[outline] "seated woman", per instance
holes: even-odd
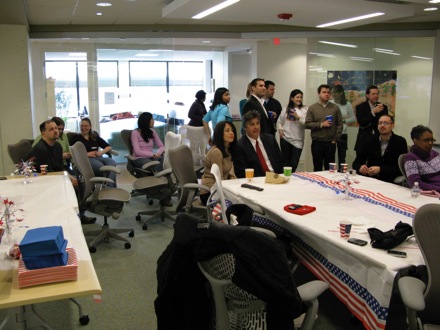
[[[156,171],[160,172],[163,168],[163,159],[162,155],[165,149],[163,144],[155,130],[153,129],[154,125],[154,120],[152,114],[148,112],[143,112],[138,119],[138,129],[134,130],[131,135],[131,141],[133,148],[133,156],[138,157],[134,162],[134,166],[141,169],[143,165],[154,160],[160,162],[160,164],[156,166]],[[156,153],[154,149],[155,145],[157,149]]]
[[[432,149],[434,141],[432,129],[422,125],[418,125],[411,130],[411,138],[414,144],[410,149],[410,152],[406,155],[404,165],[409,187],[413,186],[417,181],[421,190],[434,190],[440,193],[440,157],[439,153]]]
[[[206,155],[204,162],[204,173],[202,177],[202,184],[211,188],[215,183],[215,179],[211,172],[211,168],[214,163],[218,165],[222,176],[222,180],[236,179],[232,159],[234,156],[237,146],[237,136],[235,127],[232,123],[225,121],[221,121],[215,126],[213,138],[213,144],[212,146]],[[200,198],[203,204],[206,205],[208,199],[211,191],[201,190],[200,193]]]
[[[70,145],[73,145],[77,142],[81,142],[85,145],[90,162],[94,172],[95,176],[103,176],[106,175],[98,170],[103,166],[116,166],[116,162],[111,158],[103,157],[103,155],[111,151],[112,149],[110,145],[95,132],[92,129],[91,122],[89,118],[83,118],[80,123],[80,133],[75,135],[71,138]],[[115,184],[110,186],[116,187],[116,173],[114,172],[109,172],[108,177],[113,180]]]

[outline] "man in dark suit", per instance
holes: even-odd
[[[266,93],[265,83],[264,79],[260,78],[255,78],[250,82],[251,88],[251,95],[245,104],[243,108],[243,115],[250,111],[255,110],[260,114],[261,119],[260,124],[262,133],[266,133],[273,134],[275,133],[274,125],[270,118],[268,113],[264,106],[264,97]]]
[[[276,123],[280,114],[282,110],[282,106],[280,102],[276,99],[274,98],[275,88],[275,84],[273,81],[267,80],[265,82],[266,92],[264,98],[264,106],[270,117],[273,124],[274,129],[273,130],[273,134],[275,134],[276,128]]]
[[[356,117],[359,124],[359,128],[354,150],[358,153],[360,147],[369,137],[378,133],[378,119],[383,115],[388,115],[388,107],[382,103],[378,102],[379,96],[379,90],[377,86],[371,85],[366,91],[366,101],[356,106]]]
[[[238,178],[245,178],[245,168],[254,168],[254,176],[265,176],[267,171],[278,173],[283,173],[283,163],[280,148],[273,135],[265,133],[260,133],[260,114],[256,111],[248,111],[243,117],[243,124],[245,128],[245,133],[238,141],[239,150],[233,160],[235,173]]]
[[[388,115],[382,115],[378,121],[378,125],[379,135],[370,136],[359,148],[356,159],[353,163],[353,168],[361,175],[373,177],[386,182],[393,182],[393,180],[401,174],[398,164],[398,159],[401,154],[409,152],[406,140],[402,137],[395,134],[392,131],[394,127],[394,122],[392,117]]]

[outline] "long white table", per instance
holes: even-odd
[[[339,220],[351,220],[353,224],[351,237],[370,241],[366,228],[373,227],[386,231],[393,228],[400,221],[411,224],[415,211],[419,206],[429,203],[440,203],[437,198],[427,197],[411,198],[409,189],[358,175],[351,176],[357,183],[352,184],[352,200],[345,200],[344,187],[341,174],[324,172],[310,173],[294,173],[286,184],[266,184],[263,177],[254,178],[252,184],[264,188],[263,192],[241,188],[241,184],[247,182],[246,179],[228,180],[222,182],[226,198],[233,203],[253,203],[262,207],[266,213],[264,217],[270,219],[293,236],[294,249],[303,263],[319,278],[329,283],[331,290],[363,323],[367,329],[383,329],[385,326],[394,278],[398,270],[413,265],[425,264],[414,238],[398,246],[396,250],[406,251],[408,257],[404,259],[391,256],[384,250],[374,249],[369,244],[363,247],[350,244],[339,236]],[[292,203],[315,206],[317,211],[301,216],[284,211],[284,206]]]
[[[18,223],[14,221],[12,236],[15,242],[19,243],[28,229],[49,226],[62,226],[65,238],[69,241],[67,246],[75,249],[78,261],[78,277],[76,281],[62,282],[19,289],[17,279],[18,261],[5,256],[9,248],[4,243],[0,244],[0,309],[9,308],[43,302],[102,293],[101,287],[95,271],[78,216],[78,206],[76,196],[72,184],[67,176],[61,174],[33,177],[31,184],[24,184],[22,176],[0,181],[0,196],[14,201],[17,208],[24,209],[24,221]]]

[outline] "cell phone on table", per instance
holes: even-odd
[[[304,205],[295,204],[293,205],[291,205],[287,207],[291,210],[295,210],[300,208]]]
[[[360,246],[364,246],[368,244],[368,242],[367,241],[355,238],[351,238],[347,240],[349,241],[348,242],[352,244],[354,244]]]
[[[406,252],[399,251],[395,250],[387,250],[388,254],[389,254],[396,257],[402,258],[406,258],[407,256]]]

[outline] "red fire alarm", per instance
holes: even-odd
[[[273,44],[275,45],[279,45],[280,43],[280,38],[273,38]]]
[[[291,13],[281,13],[276,16],[279,18],[279,19],[284,21],[285,20],[290,20],[293,16],[293,14]]]

